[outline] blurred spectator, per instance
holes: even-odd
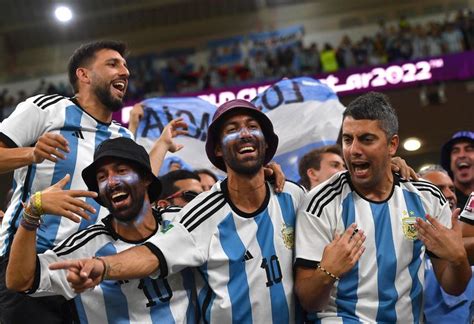
[[[452,177],[456,188],[456,193],[458,205],[459,208],[463,208],[471,192],[474,192],[474,132],[470,131],[461,131],[454,134],[450,140],[443,145],[441,153],[441,164],[449,173]]]
[[[442,32],[441,37],[443,47],[446,53],[458,53],[464,51],[463,44],[463,37],[461,32],[451,21],[445,25],[445,30]]]
[[[218,180],[217,176],[211,171],[207,169],[199,169],[194,171],[196,172],[194,173],[198,174],[203,191],[207,191],[211,189],[211,188]]]
[[[326,73],[330,72],[334,72],[338,70],[339,68],[337,61],[336,54],[336,53],[332,46],[328,43],[326,43],[323,50],[321,51],[320,55],[320,59],[322,68],[322,72]]]
[[[300,159],[298,168],[300,177],[301,178],[300,182],[308,191],[328,179],[336,173],[345,169],[345,165],[342,156],[341,148],[337,145],[332,145],[330,146],[325,146],[313,150],[307,153]]]
[[[175,206],[183,207],[193,199],[200,193],[203,192],[199,176],[194,172],[186,170],[174,170],[160,177],[162,187],[162,191],[158,199],[157,203],[160,207]]]

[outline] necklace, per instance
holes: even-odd
[[[245,192],[251,192],[255,191],[259,189],[266,184],[265,183],[264,181],[263,183],[256,187],[249,190],[245,190]],[[241,190],[233,188],[229,186],[229,189],[236,192],[241,192],[244,190],[240,189]]]

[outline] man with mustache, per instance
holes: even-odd
[[[151,274],[164,278],[187,267],[194,267],[196,271],[197,295],[203,323],[295,323],[298,313],[293,291],[293,260],[294,226],[296,219],[296,210],[304,195],[304,189],[293,183],[286,182],[281,192],[277,192],[272,184],[265,181],[263,166],[271,160],[277,150],[278,138],[268,117],[252,104],[244,100],[237,99],[226,102],[218,108],[209,127],[206,149],[207,156],[214,165],[227,173],[227,179],[217,183],[208,191],[202,193],[187,204],[173,222],[143,245],[100,260],[88,259],[66,261],[51,265],[55,269],[68,269],[68,279],[76,291],[81,292],[100,283],[104,279],[120,279],[145,277]]]
[[[6,277],[8,287],[34,296],[49,295],[61,295],[74,301],[74,314],[79,323],[118,323],[130,321],[144,323],[196,323],[195,311],[192,299],[194,288],[191,277],[184,272],[165,279],[154,279],[148,278],[120,281],[104,281],[101,286],[78,295],[74,293],[68,283],[65,272],[50,271],[47,266],[56,261],[70,258],[87,257],[92,253],[96,257],[111,255],[128,248],[141,244],[160,230],[162,220],[170,220],[176,213],[170,210],[155,212],[152,208],[152,202],[159,197],[161,189],[160,181],[152,174],[149,157],[144,148],[128,138],[119,137],[105,141],[99,145],[94,157],[94,162],[83,170],[82,176],[90,191],[70,190],[61,190],[69,180],[69,175],[56,184],[42,192],[42,209],[49,214],[62,215],[77,222],[80,218],[70,214],[70,209],[84,218],[88,218],[88,213],[94,213],[93,207],[76,198],[84,196],[91,197],[110,211],[109,215],[97,223],[71,236],[54,248],[38,255],[35,248],[36,234],[41,216],[36,214],[34,198],[30,198],[13,242]]]
[[[0,235],[0,323],[27,322],[33,318],[39,323],[60,323],[69,322],[67,307],[63,298],[49,297],[33,299],[24,295],[8,291],[5,286],[5,271],[12,242],[20,221],[23,209],[22,202],[26,202],[38,192],[54,184],[70,173],[71,180],[64,189],[86,189],[85,184],[80,176],[82,170],[92,162],[95,149],[100,143],[109,138],[124,137],[132,138],[132,134],[125,128],[112,121],[112,113],[120,109],[125,95],[130,74],[124,57],[126,50],[125,44],[117,41],[98,41],[83,45],[75,50],[69,61],[68,68],[69,80],[75,94],[73,98],[66,98],[59,95],[38,95],[27,99],[18,105],[14,112],[0,124],[0,172],[14,171],[15,190],[9,207],[5,213]],[[44,252],[77,231],[85,228],[106,215],[108,211],[90,198],[85,200],[97,211],[87,220],[83,219],[79,224],[47,214],[44,218],[42,227],[37,233],[37,252]],[[159,161],[168,149],[157,141],[150,154],[150,159]],[[160,162],[153,162],[154,171],[159,170]],[[179,120],[174,126],[180,125]]]

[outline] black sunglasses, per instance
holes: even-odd
[[[189,202],[193,200],[197,195],[198,197],[198,193],[193,191],[179,191],[165,198],[167,200],[171,200],[171,199],[180,197],[187,202]]]

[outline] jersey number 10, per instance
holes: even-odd
[[[273,285],[275,283],[280,283],[282,280],[282,274],[280,264],[277,256],[276,255],[272,255],[268,263],[267,258],[262,258],[262,262],[260,267],[264,269],[266,273],[267,279],[266,286],[269,287]]]

